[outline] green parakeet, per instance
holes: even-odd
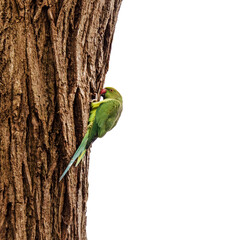
[[[118,121],[122,111],[122,97],[119,92],[115,89],[111,87],[107,87],[102,89],[100,94],[104,97],[104,101],[94,102],[91,103],[91,109],[88,122],[88,126],[87,131],[81,143],[61,177],[60,178],[60,182],[70,168],[74,162],[78,159],[76,165],[77,166],[80,162],[89,146],[98,138],[102,137],[116,125]]]

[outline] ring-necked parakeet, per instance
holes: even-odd
[[[102,89],[100,94],[104,99],[103,101],[95,102],[91,102],[91,109],[88,122],[88,126],[87,131],[81,143],[61,177],[60,176],[60,182],[77,158],[76,167],[80,162],[89,146],[99,137],[102,137],[116,125],[118,121],[122,111],[122,97],[119,92],[115,89],[111,87],[107,87]]]

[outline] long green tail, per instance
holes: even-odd
[[[70,168],[77,158],[78,158],[78,160],[76,166],[77,166],[83,157],[86,151],[86,146],[88,141],[89,131],[90,130],[88,130],[81,143],[71,160],[68,165],[61,177],[60,176],[59,183],[66,174]]]

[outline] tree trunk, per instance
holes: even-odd
[[[46,240],[61,239],[86,239],[86,204],[88,196],[88,178],[89,152],[78,168],[73,167],[59,184],[59,178],[81,141],[86,130],[89,111],[89,103],[99,92],[103,85],[108,66],[112,40],[121,0],[39,0],[35,1],[25,0],[0,0],[0,7],[0,240],[6,240],[15,239],[19,240],[32,239]]]

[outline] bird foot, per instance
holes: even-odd
[[[96,94],[92,94],[94,95],[94,99],[91,100],[91,103],[99,101],[97,99],[97,93],[94,93]]]

